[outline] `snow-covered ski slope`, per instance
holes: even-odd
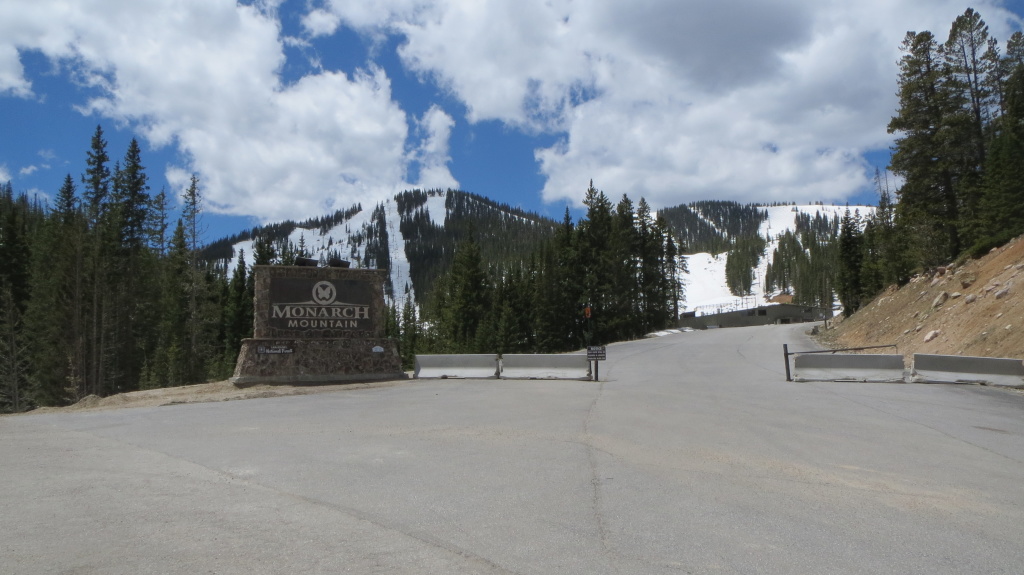
[[[288,240],[297,247],[302,243],[313,259],[326,259],[330,251],[338,252],[342,259],[352,262],[353,267],[358,267],[365,258],[367,244],[365,231],[370,227],[374,207],[364,208],[349,219],[329,229],[323,235],[317,227],[309,229],[297,227],[288,235]],[[395,199],[388,199],[384,204],[390,261],[390,274],[395,296],[399,307],[404,304],[406,285],[412,291],[410,276],[410,265],[405,252],[405,241],[400,232],[400,218]],[[444,195],[431,195],[419,210],[425,210],[435,225],[444,226],[447,214]],[[233,269],[240,250],[244,250],[245,263],[251,267],[254,262],[254,240],[247,240],[233,244],[233,255],[229,267],[229,275]]]
[[[769,216],[761,225],[759,233],[768,240],[768,244],[755,272],[752,296],[741,298],[732,295],[727,287],[725,275],[726,254],[713,255],[705,253],[684,256],[690,273],[681,278],[685,288],[685,310],[707,313],[749,308],[766,303],[763,278],[779,236],[789,230],[795,230],[797,214],[805,213],[813,217],[817,213],[833,218],[842,218],[847,206],[823,205],[761,207]],[[313,258],[325,258],[332,249],[356,266],[364,259],[366,247],[365,234],[358,233],[370,227],[373,208],[364,209],[321,235],[319,229],[295,228],[288,239],[297,246],[302,242]],[[401,306],[404,302],[406,285],[411,289],[410,265],[405,252],[405,240],[400,233],[400,220],[395,199],[390,199],[384,204],[391,266],[391,279],[396,299]],[[444,195],[429,196],[420,210],[425,210],[434,224],[444,226],[447,214]],[[233,244],[233,258],[229,265],[233,266],[239,250],[244,250],[247,265],[253,265],[253,241],[247,240]],[[861,217],[873,213],[875,207],[851,206],[851,211],[859,210]]]
[[[816,213],[831,218],[843,218],[847,205],[807,205],[762,207],[769,215],[759,228],[759,234],[769,242],[755,270],[751,296],[741,298],[732,294],[727,286],[725,273],[726,253],[715,255],[703,253],[684,256],[690,273],[682,278],[685,289],[685,309],[703,314],[731,311],[763,305],[777,293],[766,294],[764,288],[764,277],[773,252],[777,246],[778,238],[786,232],[795,230],[797,216],[802,213],[814,217]],[[858,210],[862,217],[873,214],[876,208],[869,206],[850,206],[851,213]]]

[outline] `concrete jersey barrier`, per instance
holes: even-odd
[[[872,354],[795,354],[794,359],[794,381],[853,381],[876,382],[905,382],[905,370],[902,355]]]
[[[1024,361],[1019,359],[921,354],[915,354],[913,362],[912,381],[924,383],[980,383],[1005,386],[1024,387]]]
[[[475,379],[488,378],[496,378],[498,370],[498,357],[493,354],[455,354],[445,355],[440,354],[436,355],[416,355],[414,378],[471,378]]]
[[[590,379],[589,362],[586,355],[578,354],[506,354],[502,356],[500,378],[508,379]]]

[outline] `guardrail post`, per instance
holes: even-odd
[[[789,360],[788,344],[783,344],[784,353],[784,357],[786,376],[786,381],[792,381]]]

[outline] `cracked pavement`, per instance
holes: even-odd
[[[514,573],[518,574],[749,573],[1021,573],[1024,560],[1019,534],[1024,515],[1024,396],[979,386],[785,382],[781,345],[809,349],[803,325],[701,331],[612,345],[600,370],[603,381],[415,380],[385,387],[229,402],[1,417],[0,425],[0,573]]]

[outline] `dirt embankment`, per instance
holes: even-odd
[[[951,265],[917,277],[901,288],[891,287],[848,319],[838,321],[820,336],[822,343],[833,348],[896,344],[908,363],[914,353],[1017,358],[1024,358],[1024,235],[978,260],[970,260],[959,266]],[[892,353],[885,349],[868,353]]]

